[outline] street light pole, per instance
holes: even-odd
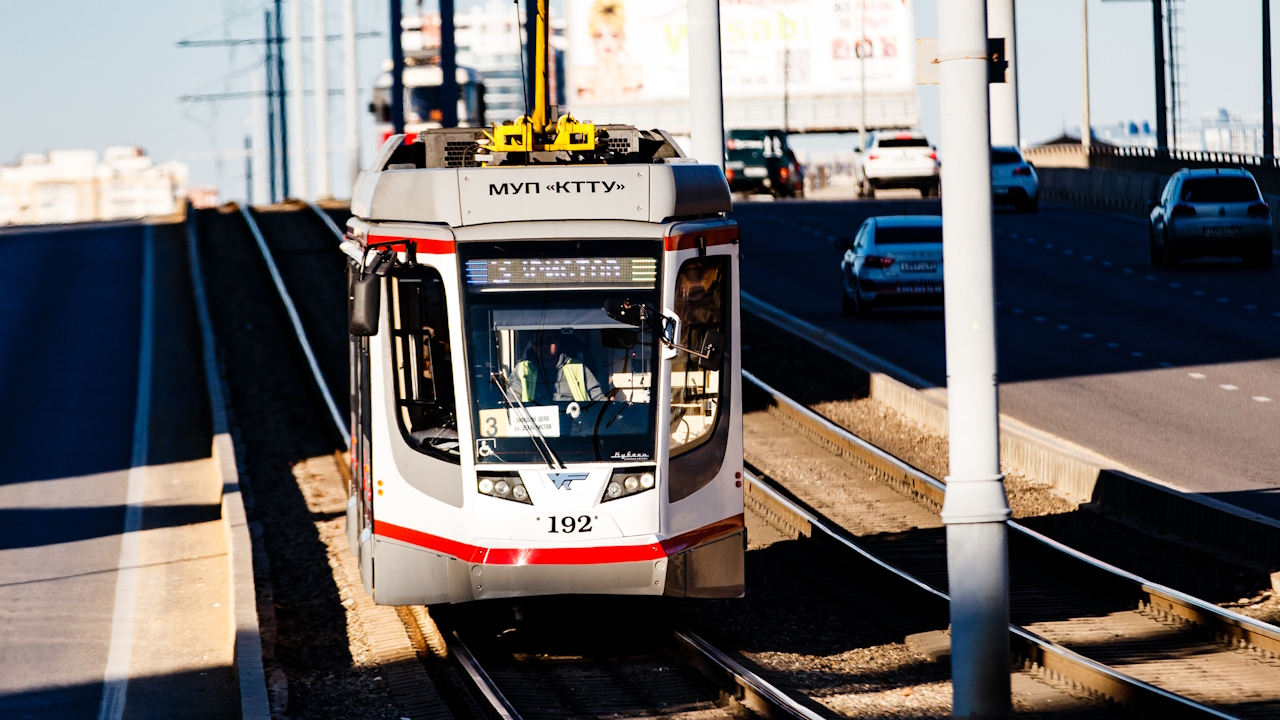
[[[725,160],[719,8],[719,0],[689,0],[687,7],[688,19],[688,45],[690,76],[691,137],[693,154],[701,163],[717,165],[723,172]]]
[[[989,84],[991,143],[998,146],[1019,146],[1020,142],[1016,72],[1017,58],[1015,37],[1016,29],[1014,0],[986,0],[988,35],[994,38],[1003,38],[1007,64],[1006,82]]]
[[[1088,16],[1088,0],[1081,0],[1082,18],[1082,119],[1081,138],[1082,148],[1087,165],[1091,144],[1090,93],[1089,82],[1090,78],[1089,67],[1089,37]]]
[[[1155,78],[1157,144],[1157,155],[1166,157],[1169,148],[1168,135],[1164,48],[1163,21],[1161,4],[1165,0],[1152,0],[1153,20],[1153,54]]]
[[[959,718],[1006,718],[1011,711],[1008,621],[1008,571],[1006,521],[1010,514],[1000,469],[996,361],[988,95],[987,25],[984,0],[948,0],[938,3],[938,49],[942,147],[947,155],[942,167],[942,206],[946,296],[944,317],[949,418],[949,473],[941,518],[946,523],[952,648],[953,716]]]
[[[1263,86],[1263,150],[1262,154],[1269,164],[1273,162],[1275,153],[1274,146],[1273,106],[1272,89],[1271,46],[1270,15],[1270,0],[1262,0],[1262,44],[1263,66],[1262,70]]]
[[[355,22],[355,0],[343,0],[344,100],[347,151],[348,155],[349,181],[353,187],[360,168],[359,93],[357,71]]]
[[[390,18],[389,31],[391,38],[391,61],[392,59],[390,98],[392,133],[397,134],[405,132],[404,89],[403,78],[405,63],[402,40],[403,28],[402,22],[403,17],[401,0],[388,0]]]
[[[297,198],[308,198],[308,169],[306,131],[302,42],[302,0],[292,0],[291,4],[290,33],[289,43],[290,49],[290,81],[294,89],[292,113],[295,117],[296,143],[298,150],[295,154],[295,166],[297,170],[293,185]]]
[[[315,106],[317,145],[317,176],[316,199],[326,199],[331,198],[329,171],[328,95],[327,53],[325,0],[313,0],[313,54]]]
[[[440,65],[442,72],[441,95],[441,127],[448,128],[458,126],[458,111],[459,89],[457,78],[455,23],[455,7],[454,0],[439,0],[441,44],[440,45]]]

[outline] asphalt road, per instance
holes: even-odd
[[[192,553],[189,530],[217,528],[217,504],[210,525],[209,502],[185,495],[192,487],[207,490],[209,474],[200,470],[210,453],[209,417],[181,226],[118,224],[0,232],[0,247],[8,261],[0,265],[0,444],[5,470],[0,476],[0,718],[98,718],[113,631],[122,556],[136,569],[138,613],[122,647],[149,651],[151,658],[134,655],[126,698],[130,717],[222,714],[230,709],[229,676],[168,655],[166,636],[202,649],[209,638],[192,639],[171,616],[145,616],[187,583],[197,576],[213,589],[219,564],[164,557],[146,535]],[[152,247],[151,402],[145,404],[145,443],[135,437],[142,343],[144,253],[148,234]],[[131,467],[140,456],[147,469],[140,477],[143,502],[166,494],[169,500],[142,513],[137,552],[121,554]],[[186,664],[188,671],[149,673],[161,659],[170,667]],[[206,596],[190,598],[197,606],[212,607]],[[202,619],[193,615],[184,622],[197,627]]]
[[[1248,270],[1236,261],[1185,262],[1179,270],[1152,269],[1148,263],[1146,227],[1144,221],[1045,203],[1037,216],[997,212],[995,238],[998,353],[1001,411],[1029,425],[1080,444],[1146,474],[1279,519],[1280,512],[1280,271]],[[878,310],[867,320],[844,317],[840,310],[839,251],[831,247],[832,236],[852,236],[866,216],[896,214],[940,214],[938,200],[737,203],[733,216],[742,224],[744,291],[830,331],[937,385],[946,385],[942,308]]]

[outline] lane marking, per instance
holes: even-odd
[[[1204,379],[1207,377],[1205,374],[1194,372],[1188,373],[1189,378],[1200,380],[1198,379]]]
[[[1169,283],[1168,286],[1173,289],[1177,289],[1181,287],[1180,283]]]
[[[152,225],[144,226],[140,347],[131,465],[128,474],[126,509],[117,575],[110,646],[104,676],[104,684],[97,720],[121,720],[125,708],[132,648],[134,617],[140,549],[140,531],[145,490],[152,380],[154,295],[154,247]]]
[[[1132,268],[1123,268],[1123,272],[1126,274],[1132,274],[1134,273],[1134,269]]]
[[[1036,316],[1034,319],[1035,322],[1045,322],[1046,318],[1042,316]]]
[[[1117,348],[1120,346],[1119,343],[1115,342],[1109,342],[1105,344],[1109,348]]]
[[[1081,336],[1084,339],[1091,339],[1095,336],[1094,335],[1093,333],[1082,333]]]
[[[1015,308],[1011,311],[1015,314],[1022,314],[1026,311],[1025,310],[1021,308]]]
[[[1252,399],[1258,402],[1262,403],[1266,403],[1271,402],[1271,398],[1263,396],[1253,396]]]
[[[1045,249],[1050,250],[1054,249],[1054,244],[1052,243],[1045,243],[1044,246]]]
[[[1091,261],[1093,260],[1093,256],[1089,255],[1087,255],[1082,258],[1085,261]]]
[[[1105,267],[1109,268],[1113,266],[1113,263],[1109,261],[1103,261],[1101,264]]]
[[[1195,290],[1194,292],[1193,290],[1193,295],[1200,297],[1204,296],[1206,294],[1205,291],[1201,290]]]
[[[1257,309],[1256,305],[1249,304],[1244,306],[1244,309],[1252,311]]]
[[[1169,368],[1173,366],[1173,364],[1169,362],[1165,362],[1163,361],[1158,363],[1158,366],[1162,368]]]
[[[1057,325],[1057,329],[1063,331],[1069,330],[1071,328],[1067,325]]]
[[[1145,276],[1145,279],[1149,281],[1154,281],[1158,278],[1157,277],[1153,275],[1149,275]]]
[[[1220,384],[1219,387],[1226,391],[1234,391],[1239,389],[1238,386],[1233,385],[1229,384]]]
[[[1070,256],[1074,254],[1074,251],[1070,249],[1064,249],[1063,252],[1064,255]]]
[[[1135,351],[1130,354],[1134,357],[1142,357],[1144,353],[1136,351]]]
[[[1222,303],[1226,303],[1230,301],[1230,299],[1221,297],[1217,298],[1217,302]]]

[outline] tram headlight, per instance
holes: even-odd
[[[601,501],[605,502],[631,496],[651,489],[657,486],[653,467],[616,468],[606,486]]]
[[[480,493],[490,497],[531,505],[533,503],[529,492],[517,472],[490,472],[486,473],[479,473],[477,477],[477,488]]]

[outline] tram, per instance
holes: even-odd
[[[720,168],[690,161],[666,132],[580,122],[547,105],[545,77],[539,72],[532,116],[485,129],[426,129],[406,144],[404,135],[391,135],[356,184],[343,250],[349,257],[352,441],[347,530],[366,588],[379,605],[435,604],[537,595],[604,594],[726,598],[742,596],[744,549],[742,411],[739,345],[738,227],[724,215],[731,209],[729,189]],[[545,29],[537,51],[545,53]]]

